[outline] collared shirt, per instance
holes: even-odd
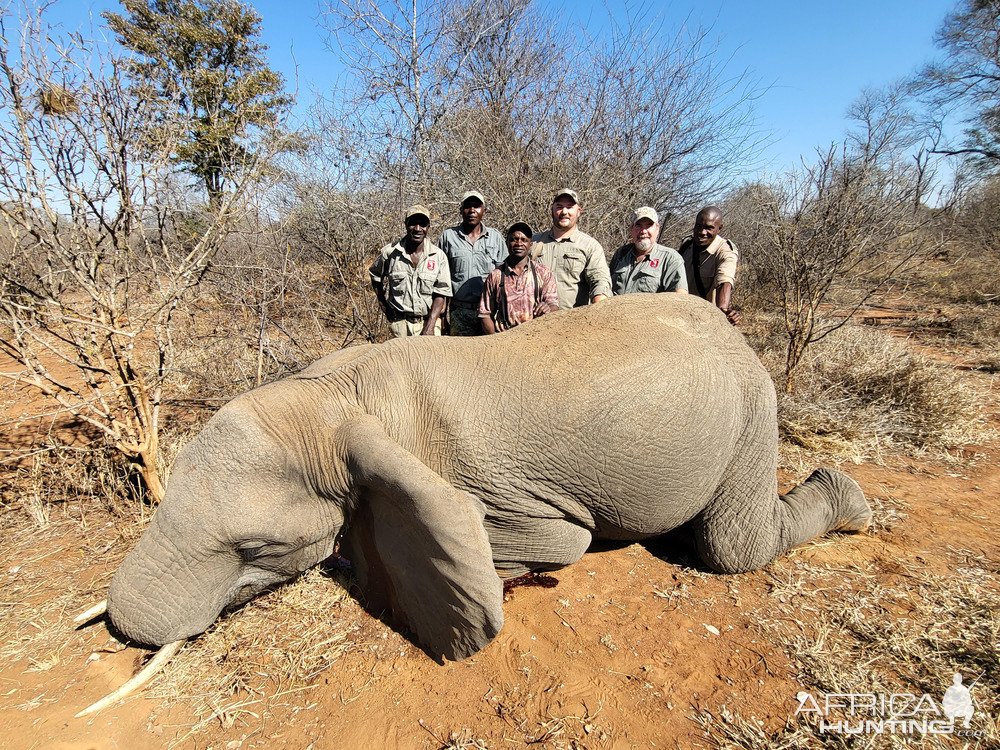
[[[739,254],[735,244],[719,235],[708,247],[697,252],[697,264],[700,275],[701,285],[706,291],[702,296],[694,271],[695,267],[693,238],[689,236],[681,244],[679,251],[685,265],[689,292],[701,296],[714,303],[717,290],[724,282],[734,286]]]
[[[474,243],[470,243],[468,237],[462,232],[461,224],[444,230],[438,243],[448,258],[450,268],[453,291],[453,303],[465,307],[478,307],[482,292],[484,278],[508,256],[504,239],[498,230],[484,226],[481,235]]]
[[[550,230],[536,234],[533,239],[535,243],[532,252],[532,258],[539,260],[551,269],[555,277],[558,291],[560,308],[565,309],[589,304],[592,297],[599,295],[611,296],[611,279],[603,248],[597,240],[578,229],[573,229],[570,233],[557,241]]]
[[[632,242],[619,248],[615,253],[610,264],[613,294],[618,295],[632,293],[650,293],[684,291],[688,290],[684,263],[680,255],[674,250],[656,243],[641,262],[636,263],[635,247]]]
[[[434,295],[448,297],[452,295],[450,272],[447,256],[435,245],[425,238],[422,255],[415,267],[405,248],[403,240],[387,245],[380,250],[369,270],[370,277],[373,283],[382,285],[389,307],[399,314],[421,317],[425,317],[429,314]]]
[[[551,271],[542,262],[532,261],[519,273],[511,268],[506,261],[490,273],[485,281],[479,309],[479,316],[489,318],[509,328],[532,319],[537,301],[553,305],[559,304],[555,279]]]

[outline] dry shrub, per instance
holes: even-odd
[[[1000,307],[993,305],[962,308],[950,316],[949,324],[950,334],[956,342],[968,346],[972,349],[972,360],[976,368],[989,372],[1000,372]]]
[[[109,512],[124,525],[142,524],[152,510],[146,504],[135,473],[130,470],[120,452],[101,439],[89,441],[86,436],[78,436],[73,446],[60,443],[58,438],[70,436],[55,430],[37,443],[8,451],[0,465],[0,513],[4,518],[4,526],[19,527],[25,514],[35,528],[46,528],[54,508],[76,508],[84,517],[89,510]],[[161,430],[160,454],[162,471],[167,474],[179,450],[197,433],[197,424],[207,418],[208,413],[189,413],[184,420],[173,420]]]
[[[123,464],[118,452],[99,441],[92,444],[80,446],[53,445],[37,446],[22,454],[14,453],[5,461],[6,465],[0,475],[0,487],[3,499],[0,506],[5,512],[17,507],[24,510],[37,527],[46,527],[53,506],[76,502],[85,502],[110,511],[118,516],[132,515],[131,509],[137,501],[137,488],[133,476]]]
[[[848,325],[816,344],[804,363],[798,391],[779,400],[779,426],[782,439],[807,450],[860,459],[879,455],[884,449],[901,446],[919,449],[946,450],[982,439],[984,397],[952,368],[938,364],[910,349],[906,343],[879,331]]]
[[[982,304],[1000,299],[1000,282],[995,273],[996,257],[977,252],[950,255],[946,261],[936,261],[928,264],[911,273],[909,280],[911,288],[918,290],[920,298],[932,302],[939,302],[970,304]]]

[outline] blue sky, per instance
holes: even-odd
[[[836,2],[725,0],[678,1],[630,7],[648,9],[651,24],[661,17],[669,29],[683,24],[708,26],[732,60],[730,67],[734,75],[745,69],[768,88],[756,104],[756,117],[762,129],[770,133],[773,142],[763,155],[762,166],[767,172],[779,172],[843,136],[846,109],[865,86],[882,86],[906,75],[937,54],[932,39],[945,14],[954,8],[957,0],[840,0]],[[301,108],[311,103],[314,91],[326,91],[339,72],[337,57],[325,47],[325,34],[319,22],[319,7],[315,0],[258,0],[252,3],[263,18],[264,41],[268,44],[270,61],[298,90]],[[608,13],[621,13],[628,3],[621,0],[540,0],[559,8],[571,26],[593,27],[604,22]],[[115,2],[80,0],[57,0],[49,15],[70,30],[88,26],[88,14],[98,21],[101,9],[119,9]]]

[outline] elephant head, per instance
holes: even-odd
[[[195,636],[208,628],[225,609],[239,606],[265,590],[289,580],[330,555],[346,522],[351,524],[350,554],[364,586],[389,606],[431,655],[458,659],[474,653],[495,636],[502,624],[501,585],[493,566],[480,503],[456,490],[388,437],[378,422],[362,415],[321,431],[298,429],[278,404],[287,404],[295,383],[277,383],[224,406],[197,438],[180,453],[173,468],[165,498],[144,535],[114,575],[106,607],[113,626],[130,639],[155,646]]]
[[[149,528],[114,576],[108,596],[108,613],[117,630],[139,643],[159,645],[197,635],[210,626],[224,609],[241,605],[263,591],[289,579],[327,557],[344,522],[343,506],[325,500],[306,482],[291,446],[282,444],[264,430],[254,412],[235,404],[222,410],[175,460],[165,500],[156,512]]]

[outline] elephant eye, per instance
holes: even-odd
[[[263,558],[287,554],[289,547],[283,544],[266,542],[259,540],[249,540],[238,544],[236,548],[239,555],[244,562],[252,562]]]

